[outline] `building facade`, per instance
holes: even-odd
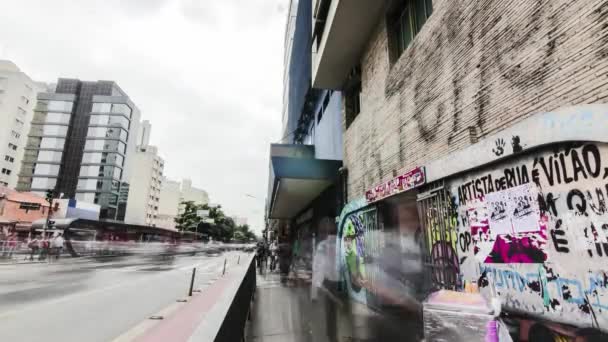
[[[18,177],[28,138],[27,137],[34,114],[33,110],[36,103],[37,92],[41,90],[40,85],[33,81],[12,62],[0,59],[0,171],[0,185],[13,189],[17,186]]]
[[[157,147],[149,145],[149,140],[151,129],[150,121],[144,120],[141,125],[139,135],[137,140],[138,144],[136,151],[133,157],[133,168],[138,171],[133,174],[130,180],[125,220],[128,223],[152,226],[157,226],[156,222],[159,211],[162,183],[164,164],[164,160],[159,156]]]
[[[75,199],[101,205],[100,219],[117,219],[121,183],[128,181],[131,170],[129,157],[134,154],[136,140],[134,136],[137,131],[140,113],[124,91],[111,81],[85,82],[73,79],[59,79],[54,93],[40,93],[31,127],[18,185],[19,190],[43,193],[52,188],[58,197]]]
[[[603,260],[606,256],[608,218],[605,206],[604,158],[607,151],[608,80],[605,76],[608,65],[605,34],[608,10],[604,1],[575,2],[556,0],[539,2],[453,1],[440,0],[366,1],[317,0],[313,5],[312,87],[342,90],[343,163],[348,175],[344,194],[347,200],[339,219],[339,255],[343,264],[347,248],[343,237],[346,227],[355,226],[361,260],[373,258],[387,243],[372,232],[398,232],[405,247],[422,244],[430,289],[461,289],[465,282],[476,282],[484,295],[496,294],[503,302],[503,310],[529,318],[536,324],[547,321],[608,330],[608,289],[597,280],[604,276]],[[368,290],[357,291],[347,272],[340,274],[354,300],[370,304],[375,294]],[[369,264],[370,280],[377,270]]]
[[[173,181],[163,177],[161,182],[161,186],[159,207],[157,215],[157,226],[171,229],[175,229],[175,223],[174,219],[182,212],[183,208],[182,202],[187,201],[191,201],[197,204],[209,204],[209,197],[206,191],[192,186],[191,180],[187,179],[182,180],[182,182],[177,181]]]
[[[208,194],[205,190],[197,188],[192,186],[192,181],[189,179],[183,179],[180,186],[180,202],[191,201],[197,204],[209,204],[209,198]],[[180,206],[180,212],[181,210],[181,204]]]
[[[23,230],[27,230],[31,228],[31,223],[37,220],[47,218],[49,209],[49,203],[42,197],[32,193],[22,192],[18,192],[7,187],[0,187],[0,226],[4,225],[11,228],[15,228]],[[54,212],[50,214],[54,215]]]
[[[312,255],[314,236],[317,235],[317,242],[325,238],[331,231],[319,229],[321,222],[331,222],[339,213],[336,198],[341,191],[339,170],[342,165],[343,148],[342,144],[341,111],[342,95],[340,91],[318,89],[313,86],[311,78],[311,68],[312,50],[311,42],[312,30],[312,1],[308,0],[291,1],[285,32],[285,49],[283,93],[283,131],[279,143],[270,145],[269,184],[266,211],[268,237],[273,240],[277,237],[280,242],[301,246],[302,257],[310,259]]]

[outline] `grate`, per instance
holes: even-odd
[[[419,194],[417,198],[417,204],[419,216],[422,226],[425,248],[425,266],[429,271],[431,285],[433,289],[455,289],[458,285],[459,262],[456,250],[457,236],[456,226],[457,222],[456,211],[453,209],[451,197],[445,188],[443,182],[435,182],[426,187],[425,191]]]

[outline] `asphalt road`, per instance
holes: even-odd
[[[197,268],[195,287],[201,287],[221,275],[225,257],[236,257],[234,252],[218,256],[181,256],[169,261],[155,260],[151,258],[136,258],[112,259],[105,261],[77,260],[73,259],[54,264],[0,265],[0,341],[59,341],[63,342],[100,341],[111,341],[146,319],[180,299],[186,298],[193,266]]]

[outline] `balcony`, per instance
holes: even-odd
[[[313,0],[312,75],[313,87],[323,89],[341,89],[351,69],[359,64],[361,54],[374,28],[383,14],[387,0]]]

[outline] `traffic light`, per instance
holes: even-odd
[[[48,203],[52,203],[52,201],[54,197],[54,190],[50,189],[49,188],[46,192],[46,194],[45,198]]]

